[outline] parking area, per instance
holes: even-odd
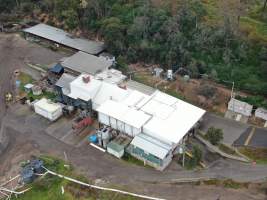
[[[260,148],[267,148],[267,129],[261,128],[253,128],[251,127],[247,129],[234,143],[235,146],[244,146]]]
[[[207,112],[203,118],[203,121],[201,129],[203,132],[207,132],[208,128],[212,127],[211,126],[222,129],[224,134],[223,143],[227,144],[228,145],[232,145],[242,134],[246,132],[246,131],[250,126],[246,124],[241,123],[228,119],[220,117],[214,114],[208,113]]]
[[[50,122],[50,121],[37,114],[32,110],[27,105],[15,104],[13,109],[15,109],[14,116],[15,114],[17,119],[19,118],[24,119],[25,124],[29,126],[36,126],[42,129],[49,135],[65,143],[74,147],[80,147],[84,145],[88,144],[88,139],[87,139],[90,134],[95,133],[95,127],[97,127],[96,121],[93,125],[86,128],[77,133],[72,129],[72,120],[73,120],[75,116],[69,118],[63,117],[54,122]]]

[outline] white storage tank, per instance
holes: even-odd
[[[52,102],[49,100],[45,98],[42,98],[42,99],[33,104],[34,108],[34,111],[38,114],[50,120],[50,121],[54,121],[59,118],[62,114],[62,109],[61,105],[56,103]]]

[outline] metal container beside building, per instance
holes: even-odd
[[[115,138],[115,139],[108,143],[107,148],[107,152],[118,158],[124,157],[123,156],[125,152],[125,149],[129,144],[131,141],[131,139],[125,136],[120,135]]]
[[[54,121],[59,118],[62,114],[62,108],[60,104],[54,103],[49,100],[45,98],[42,98],[42,99],[34,103],[34,109],[36,113],[50,120],[50,121]]]

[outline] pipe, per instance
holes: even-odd
[[[93,185],[86,183],[80,181],[63,175],[56,173],[44,167],[43,168],[47,170],[47,172],[51,174],[59,177],[70,181],[75,183],[89,187],[96,189],[108,191],[120,193],[126,195],[128,195],[145,199],[156,200],[165,200],[167,199],[163,199],[154,197],[147,196],[145,195],[141,195],[134,193],[128,192],[116,189],[111,188],[107,188],[99,186]]]
[[[14,194],[22,194],[26,192],[32,188],[30,188],[26,189],[22,191],[17,192],[17,191],[10,190],[6,188],[0,187],[0,191],[4,191]]]

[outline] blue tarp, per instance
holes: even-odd
[[[57,64],[52,68],[48,71],[59,74],[64,72],[64,68],[60,65],[62,64],[57,63],[59,64]]]

